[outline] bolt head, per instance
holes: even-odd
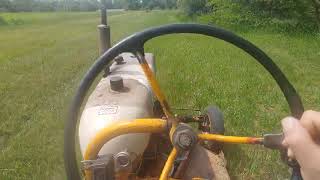
[[[115,161],[117,166],[120,167],[124,168],[129,166],[131,162],[130,157],[130,155],[126,152],[119,152],[115,157]]]
[[[197,133],[195,133],[193,129],[189,126],[184,124],[180,124],[176,129],[173,135],[173,144],[178,148],[184,150],[190,150],[197,142]]]
[[[191,136],[185,133],[181,133],[180,135],[179,133],[179,141],[182,146],[188,147],[192,144],[192,140],[193,141]]]

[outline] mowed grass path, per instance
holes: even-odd
[[[5,15],[25,19],[25,24],[17,25],[0,26],[0,143],[0,179],[64,179],[63,158],[63,129],[65,117],[72,96],[81,78],[97,56],[97,33],[96,26],[99,21],[99,15],[95,13],[36,14]],[[174,36],[170,35],[150,41],[146,46],[146,50],[156,55],[158,72],[157,76],[172,106],[183,107],[202,108],[209,104],[215,104],[222,108],[225,115],[226,127],[226,134],[235,135],[260,135],[266,132],[280,132],[280,119],[289,114],[286,102],[275,83],[262,67],[246,54],[230,45],[221,41],[201,36],[182,35]],[[320,109],[320,37],[307,35],[285,35],[263,32],[237,32],[241,35],[256,44],[269,54],[287,75],[299,92],[307,109]],[[282,179],[288,175],[287,167],[281,164],[278,154],[258,147],[234,145],[227,145],[225,150],[231,177],[239,179]],[[151,12],[128,12],[110,15],[109,21],[111,25],[112,37],[114,42],[130,34],[148,27],[179,21],[175,12],[165,11],[155,11]]]

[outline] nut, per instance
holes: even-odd
[[[120,153],[116,154],[114,158],[115,158],[116,166],[120,168],[124,168],[129,166],[131,163],[130,156],[128,152],[124,151],[122,152],[118,152]]]
[[[174,133],[173,134],[173,138],[172,138],[174,146],[178,148],[179,149],[186,150],[190,150],[197,142],[197,135],[190,126],[189,126],[185,124],[179,124]]]

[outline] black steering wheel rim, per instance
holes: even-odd
[[[64,157],[66,174],[68,179],[76,180],[80,180],[81,178],[78,168],[76,157],[75,143],[76,139],[76,131],[80,109],[84,99],[89,89],[96,78],[103,70],[108,65],[109,65],[116,56],[124,52],[143,52],[143,45],[149,40],[164,35],[171,34],[184,33],[199,34],[217,38],[230,43],[243,50],[253,57],[257,61],[270,73],[277,83],[284,95],[290,108],[291,115],[297,118],[300,118],[304,110],[302,102],[298,94],[286,77],[274,62],[260,49],[250,42],[242,38],[231,32],[215,26],[196,24],[171,24],[153,28],[151,28],[132,35],[124,39],[115,45],[98,58],[86,73],[79,86],[70,108],[68,118],[65,125],[64,144]]]

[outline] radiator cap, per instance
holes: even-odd
[[[112,90],[117,91],[121,91],[123,89],[124,85],[123,86],[123,81],[122,77],[118,76],[112,76],[110,79],[110,86]]]
[[[120,65],[125,64],[124,58],[122,56],[118,56],[114,59],[117,65]]]

